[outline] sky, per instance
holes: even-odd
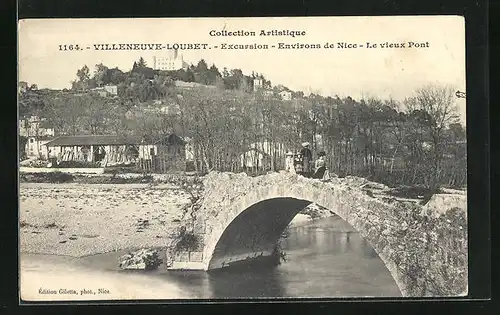
[[[124,71],[130,70],[134,62],[142,56],[151,67],[154,55],[160,57],[168,54],[168,50],[118,50],[98,51],[93,48],[97,44],[157,44],[166,45],[194,43],[205,44],[212,49],[201,49],[179,50],[186,62],[195,64],[202,58],[210,65],[214,63],[220,70],[238,68],[248,75],[253,71],[261,73],[275,85],[282,84],[295,91],[311,92],[327,96],[350,96],[356,99],[367,97],[401,100],[414,94],[415,90],[429,84],[451,85],[456,90],[465,91],[465,23],[463,18],[458,16],[402,16],[398,17],[323,17],[283,18],[179,18],[153,19],[74,19],[20,20],[18,36],[19,54],[18,58],[19,80],[34,84],[41,88],[61,89],[70,87],[78,69],[86,64],[93,72],[96,64],[102,63],[109,67],[117,67]],[[271,48],[262,50],[248,49],[244,50],[220,49],[223,44],[266,44]],[[254,31],[257,36],[211,36],[210,31],[223,31]],[[284,30],[306,33],[299,36],[259,36],[261,31]],[[320,44],[321,49],[277,49],[279,43],[292,44]],[[465,99],[457,99],[461,120],[465,122]],[[58,46],[72,44],[83,48],[78,51],[60,51]],[[383,43],[405,43],[405,48],[382,48]],[[358,48],[339,48],[338,43],[357,44]],[[408,47],[409,42],[421,43],[424,48]],[[323,48],[327,44],[335,48]]]

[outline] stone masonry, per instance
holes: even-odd
[[[212,172],[203,178],[204,193],[194,210],[185,216],[194,219],[196,228],[191,227],[203,241],[202,250],[191,253],[178,253],[173,268],[208,270],[223,267],[226,263],[251,259],[256,257],[269,255],[278,238],[294,216],[309,204],[313,203],[333,211],[358,231],[363,238],[370,243],[388,269],[404,296],[433,296],[440,295],[455,296],[467,294],[467,250],[466,223],[467,201],[465,194],[436,195],[426,207],[414,202],[395,200],[384,193],[385,186],[375,183],[371,184],[365,180],[357,181],[352,178],[334,178],[327,182],[302,177],[298,175],[284,172],[252,177],[245,174],[221,173]],[[368,193],[366,187],[377,187]],[[453,201],[447,206],[447,198]]]

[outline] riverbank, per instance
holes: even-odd
[[[171,184],[161,184],[153,186],[146,184],[92,184],[70,183],[59,184],[47,183],[20,183],[20,249],[22,253],[37,253],[79,257],[122,250],[130,250],[142,248],[160,248],[168,245],[170,234],[179,226],[184,206],[190,203],[189,196],[181,189]],[[307,214],[297,214],[290,226],[298,226],[309,223],[313,218]]]
[[[167,245],[169,234],[179,225],[183,207],[190,202],[189,197],[184,191],[171,185],[150,186],[146,184],[100,185],[76,184],[20,183],[20,252],[62,255],[77,257],[125,249],[131,249],[147,247],[163,247]]]

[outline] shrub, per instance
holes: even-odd
[[[20,174],[20,181],[26,182],[45,183],[62,183],[73,182],[75,178],[74,176],[70,174],[57,171],[58,172],[40,173],[28,173]]]
[[[58,165],[56,166],[59,168],[100,168],[101,166],[99,163],[86,161],[60,161]]]
[[[54,172],[50,173],[47,173],[49,182],[54,183],[62,183],[71,182],[74,180],[74,176],[70,174],[61,172]]]
[[[150,183],[154,181],[154,179],[152,175],[144,175],[140,178],[140,182],[143,183]]]
[[[195,251],[199,249],[201,242],[200,236],[191,231],[187,231],[185,227],[181,227],[177,233],[174,237],[175,242],[174,249],[176,252],[185,251]]]
[[[126,174],[128,173],[139,174],[144,172],[139,168],[134,165],[129,165],[131,166],[122,166],[110,167],[106,167],[104,171],[105,174]]]

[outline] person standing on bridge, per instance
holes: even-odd
[[[285,166],[285,170],[288,172],[296,173],[294,162],[294,156],[293,152],[289,151],[286,153]]]
[[[326,171],[326,155],[325,151],[321,151],[318,153],[318,157],[316,161],[315,162],[315,169],[314,173],[312,177],[316,179],[323,179],[323,177]]]
[[[305,142],[301,144],[303,148],[300,152],[300,153],[302,157],[303,166],[302,175],[305,177],[310,177],[311,175],[312,151],[309,148],[310,145],[309,142]]]

